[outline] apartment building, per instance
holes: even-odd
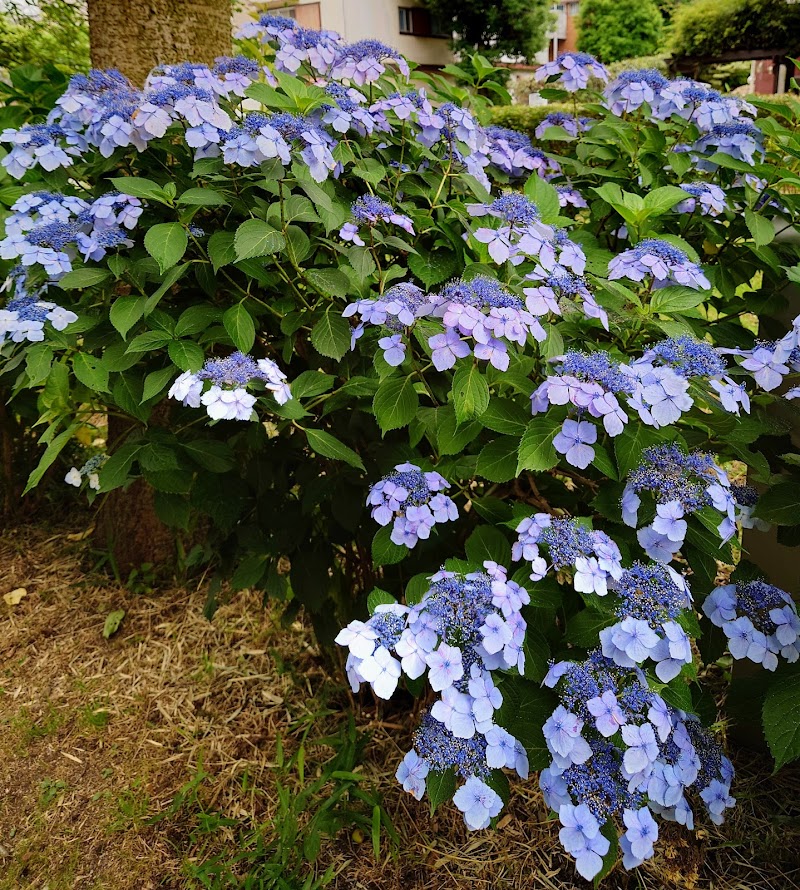
[[[303,27],[337,31],[348,43],[364,39],[375,39],[395,48],[422,67],[440,67],[454,60],[448,42],[451,35],[415,0],[298,0],[294,3],[278,2],[246,3],[244,12],[237,15],[234,20],[235,26],[266,12],[293,18]]]

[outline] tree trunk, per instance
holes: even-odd
[[[142,85],[149,71],[157,65],[186,61],[210,63],[217,57],[231,53],[232,0],[88,0],[91,61],[95,68],[117,68],[135,84]]]

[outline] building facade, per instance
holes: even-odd
[[[398,50],[406,57],[424,68],[440,67],[454,60],[449,45],[450,34],[440,27],[428,11],[415,0],[301,0],[291,4],[283,0],[277,2],[247,3],[245,12],[236,16],[235,26],[267,12],[292,18],[303,27],[336,31],[349,43],[368,38],[378,40]]]

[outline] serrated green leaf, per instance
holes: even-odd
[[[147,401],[161,392],[173,379],[175,375],[174,368],[168,367],[149,373],[145,378],[142,397],[140,403]]]
[[[511,546],[504,534],[499,529],[486,525],[480,525],[475,529],[467,540],[465,546],[465,550],[468,561],[480,567],[487,560],[493,561],[503,566],[508,566],[511,562]]]
[[[278,252],[285,247],[286,241],[282,233],[264,221],[257,219],[250,219],[242,223],[236,231],[234,241],[235,254],[239,260],[264,256]]]
[[[109,318],[113,326],[120,334],[124,340],[133,326],[143,317],[147,298],[142,296],[122,296],[115,299],[110,309]]]
[[[408,548],[402,545],[396,545],[391,540],[391,526],[386,526],[379,529],[373,539],[371,550],[372,560],[375,566],[379,566],[395,564],[403,560],[408,554]]]
[[[322,355],[339,361],[348,351],[350,347],[351,331],[350,326],[337,309],[329,307],[321,318],[316,322],[311,331],[311,342],[315,349]]]
[[[222,319],[224,327],[237,349],[244,353],[249,353],[254,344],[256,332],[253,318],[241,302],[226,310]]]
[[[800,757],[800,674],[796,666],[781,670],[772,680],[763,704],[762,715],[765,736],[775,762],[776,771],[787,763]]]
[[[377,421],[383,433],[393,429],[401,428],[408,425],[415,416],[418,408],[418,397],[410,377],[391,377],[382,381],[373,399],[373,410]]]
[[[149,228],[145,234],[144,243],[146,250],[156,261],[162,274],[177,264],[183,256],[188,246],[188,236],[186,230],[179,222],[157,224]]]
[[[452,767],[443,772],[433,770],[429,772],[426,778],[426,788],[430,804],[430,811],[432,816],[441,804],[451,800],[456,790],[456,785],[455,774]]]
[[[422,282],[427,290],[452,277],[458,273],[460,264],[457,256],[452,252],[441,250],[413,254],[408,257],[408,266],[412,273]]]
[[[745,211],[745,221],[748,229],[757,247],[763,247],[772,242],[775,237],[775,228],[770,220],[748,208]]]
[[[72,368],[76,378],[87,387],[97,392],[108,392],[109,373],[100,359],[82,352],[74,355],[72,359]]]
[[[88,288],[104,282],[110,278],[111,274],[107,269],[99,268],[81,267],[66,273],[63,277],[58,280],[57,286],[63,290]]]
[[[105,620],[102,632],[103,638],[108,639],[118,631],[125,616],[126,612],[120,609],[121,610],[115,610],[109,613]]]
[[[234,263],[237,259],[237,254],[234,242],[236,237],[233,232],[217,231],[210,236],[207,246],[207,251],[215,273],[224,266]]]
[[[168,354],[174,365],[182,371],[190,371],[194,372],[199,371],[203,364],[205,356],[202,348],[193,342],[185,340],[171,341],[168,345]]]
[[[352,449],[345,445],[334,436],[323,430],[305,429],[309,447],[314,451],[323,456],[344,462],[357,469],[365,471],[363,463],[359,455]]]
[[[800,524],[800,482],[786,481],[774,484],[760,495],[754,512],[754,516],[775,524],[792,526]]]
[[[374,588],[369,594],[367,600],[367,607],[370,615],[374,614],[377,607],[381,605],[397,604],[397,600],[390,594],[386,591],[379,588]]]
[[[225,196],[213,189],[207,188],[195,187],[187,190],[178,197],[177,202],[180,205],[198,206],[205,207],[222,206],[229,203]]]
[[[555,466],[558,461],[558,455],[553,445],[553,441],[560,428],[560,424],[544,416],[534,418],[529,423],[519,445],[517,470],[516,475],[520,475],[524,470],[532,470],[538,472],[545,471]]]
[[[489,387],[486,379],[477,366],[471,365],[460,369],[454,375],[452,387],[453,404],[456,418],[459,423],[479,417],[485,412],[489,405],[490,399]]]

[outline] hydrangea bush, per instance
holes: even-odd
[[[538,771],[544,798],[560,821],[560,839],[583,877],[600,878],[616,865],[633,868],[653,855],[660,820],[721,822],[732,801],[733,767],[712,729],[717,716],[701,683],[704,667],[728,654],[776,672],[764,705],[765,730],[778,764],[800,754],[791,708],[798,708],[798,617],[790,594],[769,584],[741,552],[740,531],[779,523],[790,541],[799,515],[790,433],[800,365],[800,320],[779,324],[787,282],[800,280],[798,247],[789,239],[797,214],[800,103],[790,103],[756,124],[754,107],[689,80],[669,81],[655,71],[626,72],[611,82],[602,66],[584,54],[560,57],[540,72],[554,100],[595,83],[589,118],[553,117],[532,140],[487,122],[486,103],[443,79],[415,73],[392,48],[302,29],[290,20],[267,16],[245,29],[245,56],[156,69],[141,90],[112,70],[76,76],[45,121],[3,132],[5,170],[29,184],[9,210],[0,255],[12,265],[0,327],[4,373],[15,375],[15,392],[37,394],[44,451],[32,488],[81,429],[103,414],[124,422],[105,455],[68,470],[65,480],[95,499],[141,478],[154,488],[157,513],[190,542],[203,530],[190,560],[210,563],[237,588],[254,587],[312,615],[319,638],[346,646],[348,681],[388,699],[401,682],[425,701],[421,723],[396,775],[406,790],[435,807],[451,798],[471,830],[490,826],[509,797],[508,774]]]

